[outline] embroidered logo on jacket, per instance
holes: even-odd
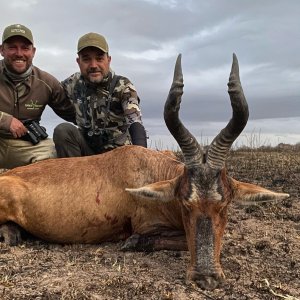
[[[31,100],[30,103],[25,104],[26,109],[31,110],[38,110],[44,106],[42,104],[38,104],[38,101]]]

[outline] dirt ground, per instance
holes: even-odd
[[[281,299],[300,300],[300,151],[272,151],[264,150],[234,151],[228,162],[229,174],[237,179],[263,185],[274,190],[290,193],[291,198],[277,203],[246,207],[240,207],[232,203],[229,215],[229,220],[225,234],[221,260],[226,277],[225,285],[213,291],[204,291],[192,285],[185,285],[185,274],[190,255],[186,252],[164,251],[149,253],[123,252],[119,250],[122,243],[109,243],[98,245],[64,245],[50,244],[37,240],[30,240],[17,247],[9,247],[0,242],[0,299],[122,299],[160,299],[164,300],[205,299],[221,299],[258,300]]]

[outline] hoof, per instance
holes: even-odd
[[[143,235],[137,234],[133,234],[133,235],[129,237],[121,248],[122,251],[127,251],[146,252],[151,252],[155,249],[154,248],[156,237],[154,236]]]
[[[7,223],[5,224],[0,226],[0,240],[6,244],[10,246],[15,246],[21,243],[22,240],[21,235],[21,231],[19,226],[13,223]]]
[[[133,234],[126,240],[124,244],[121,248],[122,251],[136,251],[137,247],[138,249],[139,239],[140,235],[137,234]]]

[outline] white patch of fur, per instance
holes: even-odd
[[[218,201],[222,201],[222,195],[217,191],[218,185],[215,183],[212,189],[207,194],[207,198],[211,200]],[[195,184],[192,184],[192,192],[190,198],[189,196],[189,201],[192,202],[197,202],[199,198],[197,191],[197,188]]]
[[[215,201],[222,201],[222,196],[218,191],[218,187],[217,183],[214,183],[213,187],[208,193],[208,197],[209,199],[213,199]]]
[[[196,203],[198,199],[198,195],[196,186],[194,185],[196,184],[192,184],[192,191],[190,196],[188,200],[188,201],[193,203],[194,202]]]

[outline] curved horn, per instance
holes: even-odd
[[[195,137],[186,129],[182,123],[179,118],[179,112],[182,94],[183,94],[183,78],[181,64],[181,54],[179,54],[177,58],[175,67],[173,80],[168,97],[165,104],[164,111],[164,117],[166,125],[173,136],[175,138],[181,149],[187,166],[189,168],[202,163],[203,153],[201,147],[198,143]]]
[[[229,79],[228,86],[228,92],[230,97],[233,114],[231,119],[227,125],[214,139],[209,147],[207,155],[207,163],[211,168],[216,169],[221,169],[224,165],[229,151],[231,146],[235,140],[240,134],[243,130],[247,123],[249,115],[248,106],[247,102],[244,95],[240,80],[239,73],[239,67],[237,58],[235,54],[233,54],[233,58],[232,67]]]

